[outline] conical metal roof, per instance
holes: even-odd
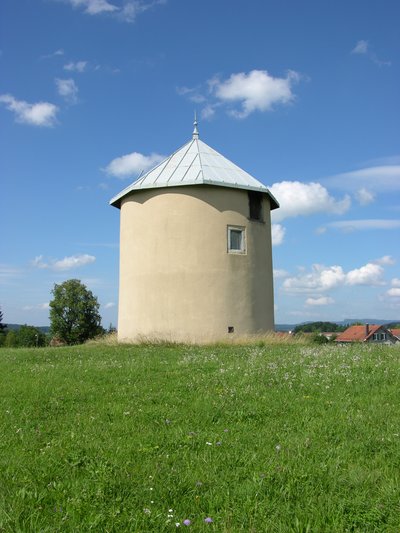
[[[192,139],[159,164],[140,177],[134,182],[110,200],[110,204],[116,207],[120,207],[120,203],[122,198],[136,191],[147,189],[197,185],[209,185],[250,190],[265,193],[270,197],[271,209],[279,208],[278,203],[266,186],[202,141],[199,138],[196,120]]]

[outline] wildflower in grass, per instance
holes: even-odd
[[[206,517],[204,520],[205,523],[212,523],[213,521],[214,520],[210,517]]]
[[[175,524],[175,525],[177,528],[180,527],[180,523],[178,522],[176,523]]]
[[[281,449],[281,445],[279,444],[275,446],[276,451],[279,452]]]
[[[210,442],[206,442],[206,445],[211,446],[212,446],[212,443]]]
[[[151,514],[151,510],[147,508],[144,508],[143,511],[145,514],[149,515]]]
[[[217,441],[216,444],[217,446],[221,446],[222,444],[222,442],[221,441]]]
[[[191,520],[189,519],[185,519],[183,522],[184,525],[186,526],[190,526],[191,524]]]

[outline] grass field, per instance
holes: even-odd
[[[90,345],[62,348],[0,350],[0,532],[165,532],[178,528],[201,532],[400,532],[400,350],[398,346],[320,346],[261,343],[257,345],[200,347],[151,345],[135,346]]]

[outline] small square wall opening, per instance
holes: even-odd
[[[228,326],[228,333],[234,333],[234,326]]]

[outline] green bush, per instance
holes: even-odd
[[[5,337],[4,346],[9,347],[17,347],[18,345],[17,336],[17,332],[14,330],[9,330]]]
[[[4,346],[9,347],[42,347],[47,344],[45,335],[42,331],[37,328],[33,326],[23,325],[19,329],[15,330],[9,330],[4,337]]]
[[[319,345],[328,343],[329,341],[325,336],[317,332],[315,332],[312,336],[312,342]]]

